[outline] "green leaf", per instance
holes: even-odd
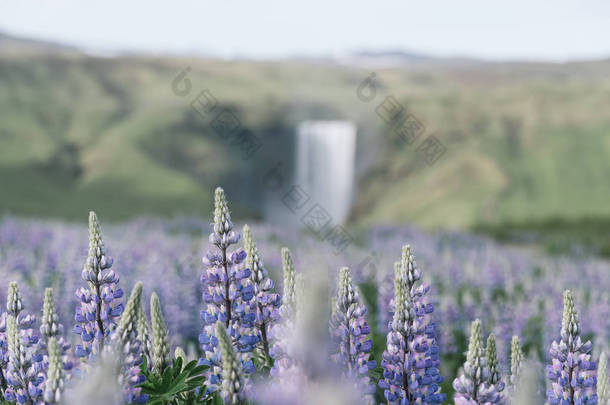
[[[149,399],[148,404],[157,405],[165,405],[169,404],[184,405],[193,404],[193,405],[210,403],[210,399],[215,397],[206,394],[205,384],[206,378],[201,374],[210,367],[206,366],[197,366],[197,361],[190,362],[183,367],[182,360],[178,357],[160,376],[156,371],[150,372],[142,366],[143,373],[147,380],[138,386],[142,388],[142,392],[149,395]],[[196,394],[197,387],[201,393]]]

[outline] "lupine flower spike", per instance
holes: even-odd
[[[395,296],[393,302],[393,318],[390,324],[390,331],[387,336],[387,346],[383,354],[382,366],[384,370],[383,378],[378,385],[384,389],[384,395],[389,405],[420,403],[425,404],[438,404],[445,400],[445,395],[440,393],[440,384],[443,380],[439,373],[440,360],[435,335],[435,324],[430,318],[434,306],[425,299],[430,286],[420,283],[421,275],[409,245],[403,247],[401,262],[395,269]]]
[[[222,322],[217,322],[215,329],[215,334],[218,340],[222,359],[222,375],[223,379],[222,386],[222,395],[226,405],[236,405],[240,403],[244,400],[244,382],[241,364],[235,352],[230,338]]]
[[[143,306],[141,303],[138,313],[138,320],[137,327],[138,339],[141,343],[141,348],[142,356],[146,357],[147,363],[147,367],[150,371],[152,368],[152,343],[151,328]]]
[[[283,277],[283,290],[282,303],[279,311],[281,316],[281,320],[273,326],[271,332],[273,343],[269,353],[274,360],[274,364],[270,371],[270,374],[286,384],[292,383],[287,376],[292,373],[295,363],[291,353],[292,347],[291,340],[295,331],[297,295],[297,278],[295,274],[295,269],[292,257],[288,248],[284,247],[281,250]]]
[[[163,314],[160,301],[156,293],[153,292],[150,301],[153,339],[152,348],[152,360],[153,368],[161,375],[169,363],[170,347],[168,337],[168,333]]]
[[[603,351],[600,356],[597,375],[598,383],[597,389],[598,401],[598,405],[610,405],[610,377],[608,374],[608,364],[606,355]]]
[[[52,337],[61,336],[63,333],[63,326],[59,323],[57,314],[55,310],[55,306],[53,296],[53,288],[46,288],[45,291],[43,306],[43,315],[41,321],[40,332],[43,340],[47,340]]]
[[[65,376],[62,358],[62,350],[55,337],[50,337],[47,342],[48,360],[48,365],[47,378],[45,382],[44,397],[45,404],[49,405],[56,404],[60,404],[62,400],[62,393],[64,389]]]
[[[125,401],[130,404],[139,404],[147,402],[147,395],[141,393],[141,388],[135,388],[144,381],[144,377],[141,373],[139,367],[142,362],[142,353],[141,351],[142,343],[138,338],[138,321],[141,303],[142,287],[142,283],[138,282],[134,287],[131,293],[126,307],[113,337],[113,342],[115,346],[115,351],[119,357],[118,361],[120,366],[119,382],[123,387]]]
[[[259,334],[260,341],[257,350],[259,357],[259,362],[264,365],[270,366],[271,360],[270,353],[269,332],[274,323],[278,320],[280,315],[278,310],[281,304],[281,298],[279,294],[273,293],[274,283],[268,276],[267,271],[264,266],[256,245],[254,241],[249,227],[246,224],[243,229],[244,241],[244,245],[246,253],[246,267],[250,269],[251,273],[251,280],[254,290],[254,297],[256,313],[256,317],[255,324]]]
[[[284,246],[281,250],[283,277],[283,281],[282,312],[282,316],[293,316],[295,309],[296,296],[295,289],[295,270],[293,260],[289,249]]]
[[[500,399],[500,395],[496,392],[496,387],[490,383],[491,374],[483,345],[481,326],[481,322],[477,319],[472,323],[471,332],[466,361],[463,368],[463,373],[453,381],[453,387],[456,392],[454,399],[456,405],[478,405],[499,403]]]
[[[502,380],[502,377],[500,373],[499,368],[496,345],[495,335],[493,333],[488,336],[486,351],[486,357],[488,361],[490,374],[489,383],[494,386],[494,390],[498,393],[499,397],[498,401],[495,403],[502,404],[506,403],[506,399],[502,392],[505,388],[505,384]]]
[[[10,282],[7,301],[6,331],[8,355],[8,362],[6,372],[7,387],[4,393],[4,397],[7,401],[30,405],[39,403],[42,398],[42,390],[40,386],[44,379],[43,372],[42,356],[36,351],[39,340],[38,336],[33,334],[32,326],[36,318],[23,312],[23,306],[20,293],[16,282]]]
[[[217,188],[215,194],[215,203],[213,231],[210,235],[209,239],[219,252],[208,252],[203,259],[206,269],[200,280],[203,285],[203,299],[205,306],[201,312],[204,328],[198,339],[205,355],[200,359],[199,364],[211,366],[208,372],[208,382],[210,391],[215,391],[221,383],[223,374],[215,328],[217,321],[223,322],[231,339],[234,343],[236,352],[240,353],[244,374],[255,372],[255,367],[250,354],[259,341],[258,335],[255,328],[256,309],[252,301],[254,294],[254,289],[249,279],[251,271],[243,266],[246,256],[245,250],[239,249],[231,253],[227,249],[239,241],[240,235],[233,231],[233,226],[224,192],[221,188]]]
[[[123,312],[123,304],[119,302],[123,295],[123,291],[118,287],[119,277],[111,268],[113,260],[106,252],[97,216],[93,211],[89,213],[89,254],[81,274],[82,279],[89,285],[79,288],[75,293],[81,305],[76,309],[75,318],[77,324],[74,329],[75,333],[81,336],[82,344],[78,344],[75,351],[78,357],[88,358],[92,355],[96,355],[102,351],[105,343],[110,337],[116,326],[117,321]]]
[[[40,345],[43,349],[47,347],[48,342],[51,338],[55,338],[55,344],[59,349],[63,368],[67,371],[72,369],[72,361],[71,361],[68,353],[70,348],[70,344],[65,339],[63,335],[64,330],[63,325],[59,322],[59,318],[56,312],[52,288],[46,288],[45,293],[43,307],[43,312],[40,329],[41,337]],[[47,359],[46,363],[50,364],[50,359]],[[51,352],[46,352],[49,357]]]
[[[340,367],[345,377],[354,381],[359,388],[363,390],[365,404],[374,404],[375,385],[368,375],[369,371],[374,369],[376,365],[375,360],[370,360],[370,353],[372,346],[372,341],[369,336],[371,331],[365,317],[368,311],[360,299],[358,290],[353,286],[349,269],[344,267],[340,269],[337,295],[334,300],[335,304],[330,321],[330,329],[335,347],[335,353],[332,358]]]
[[[511,342],[511,361],[510,365],[511,371],[510,381],[511,389],[515,387],[521,370],[521,365],[524,357],[518,336],[513,336]]]
[[[550,405],[593,405],[597,404],[596,383],[596,364],[591,359],[592,342],[588,341],[583,343],[580,337],[580,328],[578,315],[575,308],[571,292],[567,289],[564,293],[564,308],[559,342],[554,341],[551,346],[550,353],[552,360],[552,364],[547,366],[547,376],[552,382],[551,389],[547,390],[547,397]]]

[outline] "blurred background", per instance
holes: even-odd
[[[236,218],[311,225],[306,216],[312,208],[333,224],[343,225],[354,234],[374,224],[412,224],[425,229],[456,229],[479,232],[510,242],[539,243],[550,250],[587,249],[597,254],[610,254],[610,46],[609,5],[601,0],[567,1],[546,5],[520,1],[494,5],[483,1],[417,3],[381,1],[374,4],[315,1],[297,5],[272,0],[252,3],[183,1],[155,4],[140,1],[91,4],[68,0],[45,2],[0,0],[0,214],[84,221],[92,208],[105,220],[120,221],[140,216],[210,215],[213,187],[225,187]]]

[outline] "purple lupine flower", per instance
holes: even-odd
[[[23,312],[23,306],[20,293],[16,282],[10,282],[7,301],[6,330],[8,355],[9,359],[6,372],[7,387],[3,395],[6,401],[30,405],[38,404],[42,398],[42,391],[40,387],[44,379],[42,362],[43,358],[37,351],[39,337],[33,334],[32,326],[36,318]]]
[[[52,288],[46,288],[43,305],[43,310],[40,329],[41,338],[40,343],[41,349],[46,351],[46,356],[50,355],[46,350],[49,339],[54,338],[61,357],[62,366],[65,371],[68,371],[72,369],[73,365],[68,352],[70,348],[70,345],[63,336],[64,330],[63,325],[59,322],[59,318],[55,309],[55,305]],[[46,357],[44,362],[45,370],[48,365],[48,357]]]
[[[363,391],[365,404],[370,405],[375,404],[374,395],[376,388],[368,374],[376,365],[375,360],[370,360],[370,352],[372,348],[372,340],[368,337],[371,331],[365,317],[367,312],[365,305],[361,302],[358,290],[353,286],[349,269],[344,267],[340,269],[337,295],[330,322],[330,329],[334,344],[333,360],[339,365],[344,376],[349,379],[354,381],[359,389]]]
[[[272,360],[270,356],[270,352],[269,333],[273,325],[277,322],[280,317],[279,310],[281,303],[281,296],[273,292],[274,286],[273,280],[269,278],[260,256],[249,227],[246,224],[243,229],[244,241],[244,245],[246,253],[246,266],[251,272],[250,278],[254,291],[255,310],[256,312],[255,324],[259,335],[260,342],[257,348],[259,353],[259,362],[264,365],[270,367]]]
[[[421,278],[421,272],[417,267],[409,245],[403,247],[401,262],[395,265],[395,295],[392,305],[394,314],[389,326],[390,331],[387,336],[387,347],[383,354],[382,366],[384,369],[383,378],[378,384],[383,389],[388,405],[419,403],[426,404],[439,404],[445,399],[445,395],[440,393],[440,384],[444,379],[439,373],[440,359],[435,333],[435,324],[430,318],[434,306],[425,299],[430,286],[417,283]]]
[[[504,393],[505,384],[502,378],[499,367],[496,345],[495,335],[491,333],[488,338],[486,348],[486,356],[488,363],[490,376],[489,379],[489,383],[498,394],[499,397],[496,403],[502,405],[507,403],[507,399]]]
[[[144,382],[145,378],[140,369],[140,365],[143,359],[142,348],[142,343],[139,338],[138,327],[138,322],[140,314],[142,287],[142,282],[137,282],[130,295],[127,305],[116,329],[116,333],[112,336],[112,341],[115,346],[115,353],[117,353],[120,367],[119,382],[123,387],[124,393],[124,400],[129,404],[139,404],[146,403],[149,395],[141,393],[141,388],[135,387]]]
[[[483,343],[481,327],[481,321],[477,318],[472,324],[466,362],[464,364],[462,374],[453,381],[453,387],[456,392],[454,398],[455,405],[483,405],[501,403],[502,398],[498,392],[495,384],[491,383],[492,378],[486,353]],[[498,374],[495,379],[499,379]]]
[[[72,369],[73,365],[68,352],[70,348],[70,344],[66,341],[63,335],[64,330],[63,325],[59,322],[59,318],[55,309],[55,305],[52,288],[46,288],[45,292],[41,322],[40,331],[41,336],[40,343],[41,352],[44,353],[43,362],[43,368],[46,376],[43,388],[43,395],[45,404],[57,404],[61,403],[61,394],[64,388],[64,383],[66,379],[66,372]]]
[[[228,248],[239,241],[240,235],[234,231],[225,195],[221,187],[215,190],[215,203],[213,231],[208,239],[218,249],[217,253],[208,252],[202,260],[207,269],[201,277],[205,307],[200,313],[204,324],[203,331],[198,338],[205,356],[199,359],[199,364],[210,366],[208,377],[210,391],[216,391],[222,383],[222,362],[218,339],[215,335],[215,326],[218,321],[223,322],[233,343],[235,351],[239,355],[245,375],[254,373],[255,367],[250,355],[260,340],[255,330],[256,308],[253,304],[254,288],[249,280],[251,271],[243,266],[247,253],[241,248],[229,254]]]
[[[596,364],[591,359],[592,342],[588,341],[583,343],[580,337],[580,328],[578,316],[574,303],[571,292],[567,289],[564,293],[564,306],[560,336],[560,342],[553,341],[549,352],[553,363],[547,366],[547,376],[552,382],[552,387],[547,392],[547,397],[550,405],[596,405],[598,400],[596,392]]]
[[[111,268],[114,259],[107,255],[102,238],[100,227],[96,214],[92,211],[89,215],[89,251],[87,260],[81,273],[82,279],[88,283],[88,287],[81,287],[76,291],[76,295],[79,300],[80,306],[76,308],[75,315],[76,324],[74,328],[75,333],[81,336],[82,344],[76,344],[75,352],[78,357],[85,358],[98,354],[103,350],[105,343],[110,337],[116,327],[117,320],[121,317],[124,307],[120,300],[123,295],[122,289],[118,287],[119,277]]]

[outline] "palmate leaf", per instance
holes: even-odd
[[[179,404],[189,405],[204,404],[209,403],[211,395],[206,394],[205,378],[202,374],[209,366],[197,366],[196,360],[190,362],[183,367],[182,358],[176,358],[171,366],[167,367],[161,376],[156,371],[147,371],[146,359],[144,358],[141,369],[146,377],[146,381],[139,385],[143,392],[149,396],[147,404],[154,405]]]

